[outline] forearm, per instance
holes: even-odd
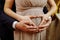
[[[4,11],[6,14],[15,19],[19,21],[20,21],[20,20],[22,16],[17,14],[11,10],[14,2],[14,0],[5,0]]]
[[[55,2],[53,1],[55,0],[48,0],[48,4],[49,4],[51,8],[47,13],[48,16],[50,16],[54,14],[55,14],[56,10],[57,12],[57,7]]]
[[[22,16],[17,14],[10,9],[9,8],[5,8],[4,11],[6,14],[15,19],[19,21],[21,20]]]
[[[57,8],[58,7],[55,6],[51,7],[51,8],[47,13],[46,15],[50,16],[55,14],[57,12]]]

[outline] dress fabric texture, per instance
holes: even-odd
[[[34,16],[38,15],[37,16],[44,14],[43,9],[45,5],[46,7],[47,1],[48,0],[15,0],[16,6],[16,12],[17,14],[25,16],[26,15],[36,15]],[[14,40],[42,40],[40,39],[45,40],[46,34],[46,30],[42,31],[44,32],[34,33],[29,33],[21,31],[15,31],[14,34]],[[36,18],[31,20],[38,26],[40,24],[41,20],[41,18]],[[41,36],[42,35],[44,36]]]

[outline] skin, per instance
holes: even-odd
[[[49,5],[50,3],[51,8],[47,13],[47,14],[42,15],[43,19],[40,25],[39,26],[39,27],[43,27],[43,29],[39,29],[41,30],[45,30],[45,29],[49,27],[47,26],[49,26],[51,22],[51,18],[48,17],[51,16],[57,11],[57,7],[54,1],[55,0],[48,0]],[[50,21],[46,23],[47,20],[48,20]],[[44,24],[45,22],[45,26]],[[46,28],[44,28],[44,27],[45,27]]]
[[[36,28],[36,25],[31,21],[31,18],[34,18],[38,16],[22,16],[15,13],[15,12],[12,11],[11,9],[14,2],[14,0],[5,0],[4,11],[6,14],[19,21],[19,22],[24,23],[22,25],[24,25],[25,26],[25,28],[27,28],[27,26],[28,26],[28,29],[29,27],[34,28],[35,27]],[[42,17],[42,21],[41,24],[39,25],[39,28],[36,29],[40,31],[42,30],[45,30],[49,25],[51,23],[51,18],[48,17],[51,16],[52,14],[54,14],[57,9],[56,4],[55,3],[54,0],[48,0],[49,5],[50,4],[51,8],[49,12],[47,12],[47,14],[41,15],[39,17]],[[16,28],[21,30],[21,28],[20,28],[21,26],[18,26],[18,27],[16,26]],[[21,24],[17,23],[18,24],[21,25]],[[43,27],[43,29],[40,28]],[[27,25],[27,24],[29,24],[29,25]],[[49,21],[47,22],[47,21]],[[26,24],[26,23],[28,23]],[[44,24],[44,23],[46,23]],[[33,24],[31,25],[31,24]],[[22,28],[24,30],[24,29]],[[26,30],[28,30],[26,29]],[[33,29],[32,30],[33,31]],[[34,31],[36,31],[34,30]],[[25,24],[25,25],[24,24]],[[27,25],[27,26],[26,26]],[[32,27],[31,26],[32,26]],[[30,31],[31,31],[31,30]]]
[[[37,29],[36,31],[36,27],[27,25],[21,22],[18,22],[16,25],[16,29],[19,30],[26,32],[33,33],[39,32],[38,31]],[[26,28],[33,28],[35,29],[30,29],[32,30]]]
[[[36,25],[33,23],[30,18],[36,17],[35,16],[21,16],[21,15],[19,15],[14,12],[11,9],[14,2],[14,0],[7,0],[5,1],[4,12],[8,15],[11,16],[12,18],[15,18],[17,20],[20,21],[16,24],[16,28],[20,30],[22,29],[25,31],[29,29],[26,29],[27,27],[36,28]],[[25,27],[22,26],[22,28],[20,28],[22,24],[21,23],[23,23],[23,24]],[[33,30],[36,31],[36,30],[34,30],[35,29],[29,30],[29,32],[33,31]],[[24,22],[26,25],[24,25]],[[27,24],[29,24],[28,26]],[[21,22],[21,23],[18,23]],[[28,23],[26,24],[26,23]],[[23,28],[24,28],[24,29]],[[25,29],[26,29],[26,30]]]

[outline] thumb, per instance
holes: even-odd
[[[36,18],[38,17],[36,16],[29,16],[31,19]]]

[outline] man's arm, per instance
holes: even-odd
[[[0,22],[4,25],[8,27],[9,29],[13,30],[13,27],[12,26],[14,21],[16,21],[16,20],[10,17],[3,12],[0,12]]]
[[[13,24],[16,20],[10,17],[3,12],[3,8],[5,1],[5,0],[4,1],[2,0],[0,2],[0,8],[1,6],[0,11],[0,23],[3,23],[1,24],[6,25],[9,29],[13,29],[12,24],[13,26]],[[15,1],[12,8],[12,9],[15,13],[16,12]]]

